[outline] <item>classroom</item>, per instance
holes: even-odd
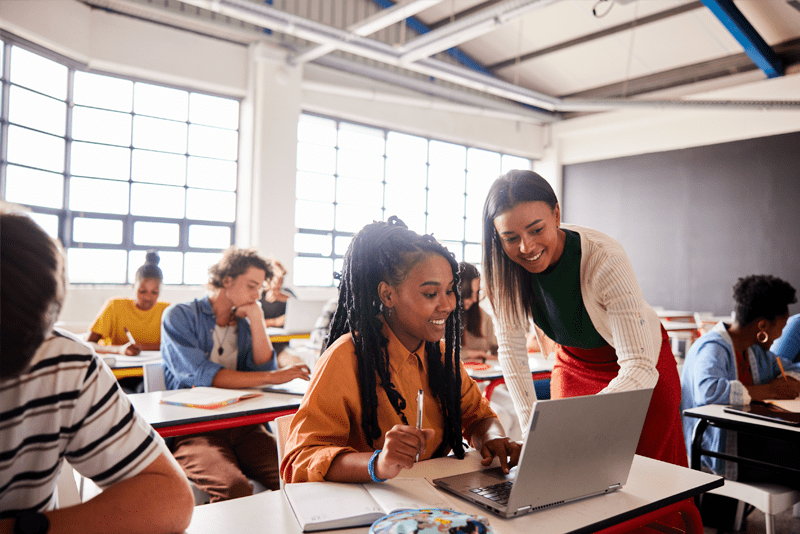
[[[731,288],[740,276],[770,273],[800,288],[800,174],[796,161],[800,148],[800,5],[794,0],[737,1],[717,0],[564,0],[555,2],[477,0],[0,0],[0,97],[0,199],[29,207],[51,236],[63,240],[68,260],[68,292],[60,316],[62,328],[85,333],[108,298],[127,293],[148,249],[160,250],[165,277],[160,299],[174,304],[203,296],[206,271],[228,246],[253,247],[287,266],[286,284],[300,300],[324,301],[335,296],[344,253],[354,233],[367,223],[398,215],[418,233],[432,233],[462,262],[481,263],[482,207],[492,180],[514,168],[533,170],[549,181],[559,199],[562,221],[598,229],[620,242],[629,256],[645,299],[653,307],[726,316],[732,312]],[[732,28],[731,11],[743,18],[744,32]],[[29,69],[14,76],[14,60]],[[788,314],[800,313],[800,304],[792,303]],[[41,150],[22,150],[25,142]]]

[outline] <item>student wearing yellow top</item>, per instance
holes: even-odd
[[[134,288],[135,299],[116,297],[108,300],[92,326],[87,339],[94,347],[97,352],[133,355],[137,355],[143,350],[160,350],[161,316],[169,303],[158,301],[163,275],[158,265],[160,259],[156,251],[148,251],[145,262],[136,272]],[[134,343],[129,341],[126,329],[131,333]]]
[[[393,215],[388,222],[371,223],[355,235],[346,254],[339,292],[339,303],[331,327],[327,349],[317,363],[310,387],[292,421],[280,474],[286,482],[327,481],[352,482],[381,481],[398,476],[402,470],[411,468],[418,454],[419,460],[446,456],[451,450],[458,459],[465,455],[464,438],[483,455],[482,465],[489,465],[496,456],[506,472],[518,462],[521,445],[508,439],[494,412],[460,363],[460,315],[454,312],[461,303],[457,262],[449,251],[429,235],[421,236],[411,231]],[[418,417],[418,391],[422,391],[422,417]]]

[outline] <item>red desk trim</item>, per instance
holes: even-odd
[[[504,376],[490,381],[488,385],[485,388],[483,394],[486,399],[490,401],[494,389],[498,386],[504,383]],[[545,380],[551,378],[551,372],[547,371],[548,372],[536,372],[532,373],[533,380]]]
[[[269,422],[279,417],[296,413],[297,409],[289,409],[262,413],[262,414],[247,415],[201,422],[161,427],[154,429],[163,437],[171,437],[190,434],[207,432],[215,430],[258,424]]]

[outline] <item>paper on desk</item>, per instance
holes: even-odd
[[[764,402],[766,402],[780,407],[788,411],[793,412],[800,413],[800,397],[795,399],[769,399]]]

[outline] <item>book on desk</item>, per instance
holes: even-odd
[[[326,482],[289,483],[284,486],[284,492],[301,529],[305,532],[369,525],[388,514],[399,511],[426,508],[452,508],[451,502],[424,478],[408,478],[398,477],[383,483],[367,483],[361,484]]]
[[[210,387],[194,387],[189,389],[176,390],[168,396],[163,397],[160,402],[164,404],[207,409],[215,409],[239,402],[247,399],[261,396],[260,392],[249,390],[239,390]]]

